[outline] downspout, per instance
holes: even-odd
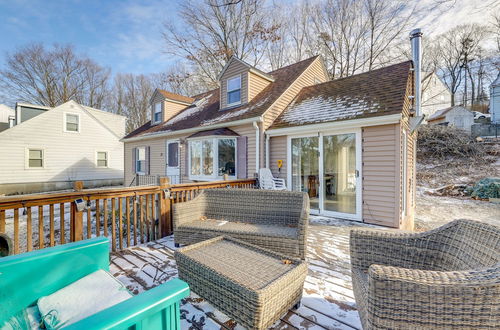
[[[265,158],[266,168],[270,168],[270,137],[266,132],[266,139]]]
[[[257,124],[263,120],[261,119],[258,121],[254,121],[253,124],[254,129],[255,127],[256,133],[255,137],[256,141],[256,155],[255,159],[256,173],[259,173],[260,165],[260,160],[259,162],[260,156],[260,131],[259,124]]]

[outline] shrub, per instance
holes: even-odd
[[[483,199],[494,198],[500,198],[500,178],[484,178],[475,184],[472,190],[471,196],[477,198]]]

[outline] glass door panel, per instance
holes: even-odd
[[[332,135],[323,137],[323,191],[323,210],[330,211],[341,213],[356,214],[356,191],[357,187],[356,156],[356,134],[350,133],[348,134]]]
[[[291,161],[292,171],[291,175],[292,185],[292,190],[297,191],[302,191],[308,193],[310,200],[310,208],[312,209],[319,210],[319,195],[320,191],[319,186],[319,138],[316,136],[312,137],[291,138],[292,159]]]

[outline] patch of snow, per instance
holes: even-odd
[[[302,124],[312,122],[316,123],[321,122],[343,120],[357,117],[367,112],[377,112],[381,107],[380,105],[361,98],[343,97],[331,97],[327,98],[318,96],[320,97],[312,97],[291,105],[284,113],[280,121],[290,124]]]
[[[249,105],[240,109],[234,111],[230,110],[222,110],[220,111],[222,114],[212,119],[204,121],[200,124],[203,126],[215,124],[233,118],[238,117],[259,107],[260,107],[266,103],[269,97],[269,96],[253,105]]]
[[[194,103],[195,107],[190,107],[180,113],[165,123],[165,126],[170,126],[170,125],[195,115],[205,109],[205,105],[207,104],[209,99],[211,98],[213,94],[210,94],[195,102]]]

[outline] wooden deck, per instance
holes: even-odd
[[[291,310],[274,325],[273,329],[361,329],[360,323],[353,294],[350,273],[349,250],[349,232],[351,228],[368,225],[353,222],[321,217],[312,217],[308,240],[308,251],[309,273],[306,279],[301,307],[296,310]],[[160,240],[138,246],[134,246],[120,252],[116,252],[111,255],[111,273],[126,285],[132,292],[136,294],[154,287],[178,275],[173,254],[174,250],[173,237],[167,237]],[[242,328],[203,299],[192,293],[190,297],[184,300],[181,309],[182,329],[235,329]]]

